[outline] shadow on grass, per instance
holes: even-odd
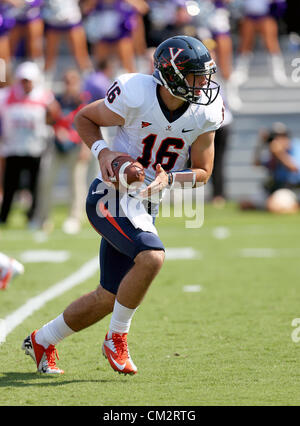
[[[52,376],[36,373],[38,372],[32,373],[6,372],[0,376],[0,387],[18,387],[39,386],[43,387],[48,386],[59,386],[72,384],[77,383],[110,383],[116,380],[114,379],[110,380],[82,379],[74,379],[64,380],[67,376],[61,375]],[[38,380],[41,382],[33,382]]]

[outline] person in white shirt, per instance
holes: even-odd
[[[0,157],[5,158],[5,163],[3,181],[3,200],[0,215],[0,223],[6,223],[10,212],[14,194],[18,190],[21,172],[27,170],[29,177],[29,190],[32,196],[32,204],[27,214],[29,221],[33,216],[36,204],[37,185],[41,158],[46,147],[46,142],[48,133],[47,122],[51,123],[59,113],[59,106],[51,92],[44,89],[41,83],[41,74],[37,65],[32,62],[24,62],[17,69],[15,75],[16,82],[10,87],[5,88],[1,94],[0,99],[1,137],[0,150]]]

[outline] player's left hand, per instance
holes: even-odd
[[[155,179],[148,187],[141,191],[139,195],[144,198],[147,198],[153,195],[158,193],[168,186],[168,175],[160,164],[157,164],[156,169],[156,177]]]

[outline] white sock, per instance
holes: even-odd
[[[112,333],[117,333],[119,334],[128,333],[130,328],[132,318],[137,308],[133,309],[128,308],[122,305],[116,300],[115,301],[114,308],[111,319],[110,324],[108,337],[110,338]]]
[[[37,332],[35,337],[37,343],[43,346],[46,350],[49,345],[55,345],[65,338],[69,336],[75,332],[65,323],[64,318],[62,313],[55,319],[51,321],[45,325]]]

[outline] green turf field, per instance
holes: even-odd
[[[292,320],[300,316],[299,288],[300,284],[300,219],[299,215],[282,217],[259,212],[240,213],[233,204],[222,210],[217,210],[208,205],[205,209],[205,222],[201,229],[185,229],[183,218],[162,218],[156,221],[160,236],[167,248],[194,248],[195,258],[167,260],[134,318],[128,340],[131,355],[139,370],[137,376],[121,376],[115,373],[101,354],[101,345],[109,323],[109,318],[67,339],[58,346],[60,360],[57,365],[66,371],[60,378],[37,375],[33,361],[20,350],[23,339],[32,331],[57,316],[75,298],[94,289],[98,281],[98,272],[91,278],[48,303],[25,320],[8,335],[5,343],[0,346],[0,405],[97,405],[101,406],[158,405],[299,405],[300,399],[299,383],[300,375],[299,351],[300,345],[292,340]],[[15,280],[7,291],[0,292],[0,318],[5,318],[30,299],[78,270],[86,262],[98,255],[99,238],[87,223],[79,235],[65,236],[59,229],[65,214],[64,207],[55,210],[55,228],[46,241],[36,240],[33,233],[25,230],[20,213],[15,212],[10,229],[0,230],[0,250],[18,258],[26,250],[67,250],[71,257],[63,263],[27,263],[25,275]],[[200,285],[200,292],[184,292],[183,286]]]

